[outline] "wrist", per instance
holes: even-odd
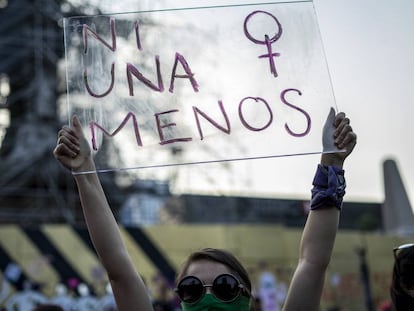
[[[343,196],[345,195],[346,181],[345,183],[344,171],[342,168],[335,165],[331,165],[327,166],[320,164],[317,169],[313,182],[311,205],[312,210],[316,209],[334,207],[338,208],[340,210],[342,206]]]
[[[333,166],[341,169],[343,168],[344,160],[344,159],[338,157],[333,154],[322,154],[320,162],[321,165],[326,166]]]
[[[73,167],[72,170],[72,174],[75,175],[83,175],[83,173],[89,173],[94,172],[96,171],[96,167],[94,162],[91,156],[85,159],[85,160],[82,164],[77,167]]]

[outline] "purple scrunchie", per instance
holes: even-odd
[[[334,166],[326,166],[318,165],[318,167],[312,184],[314,186],[311,191],[312,195],[310,206],[311,210],[332,206],[336,206],[340,211],[342,206],[343,197],[345,193],[346,184],[344,176],[344,170]]]

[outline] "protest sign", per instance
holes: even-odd
[[[322,152],[322,129],[330,108],[336,107],[312,1],[301,1],[290,3],[275,3],[170,9],[106,15],[73,17],[65,19],[65,43],[67,78],[67,96],[69,116],[76,113],[80,118],[90,145],[96,156],[97,171],[102,171],[236,160],[315,153]],[[123,161],[110,161],[111,154],[116,153]]]

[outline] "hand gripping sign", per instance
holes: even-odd
[[[80,118],[92,150],[96,153],[97,171],[103,171],[259,158],[322,152],[322,129],[330,107],[336,107],[312,1],[290,3],[274,3],[163,10],[107,15],[65,18],[65,45],[67,72],[67,98],[69,115],[76,113]],[[111,161],[115,153],[122,161]]]

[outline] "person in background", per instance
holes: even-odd
[[[41,304],[34,308],[32,311],[65,311],[59,305],[51,304]]]
[[[352,152],[356,144],[356,135],[353,131],[349,120],[343,112],[336,114],[331,108],[323,133],[323,143],[331,152],[322,154],[313,182],[311,205],[301,240],[299,260],[291,282],[283,309],[285,311],[318,311],[327,267],[329,263],[338,227],[340,212],[345,191],[345,183],[343,165],[345,160]],[[129,255],[97,174],[90,147],[84,135],[79,119],[73,115],[71,127],[65,125],[58,133],[58,140],[54,152],[55,158],[64,166],[72,170],[78,189],[86,223],[95,248],[108,274],[119,311],[128,311],[132,310],[149,311],[153,310],[148,292]],[[251,282],[245,269],[234,255],[225,250],[205,249],[191,254],[176,277],[176,292],[180,298],[182,311],[221,310],[248,311],[254,309],[254,298],[251,293],[252,289]],[[337,146],[337,152],[332,152],[333,146]]]
[[[414,310],[414,244],[404,244],[393,249],[394,255],[394,262],[390,292],[393,307],[395,311],[410,311]]]

